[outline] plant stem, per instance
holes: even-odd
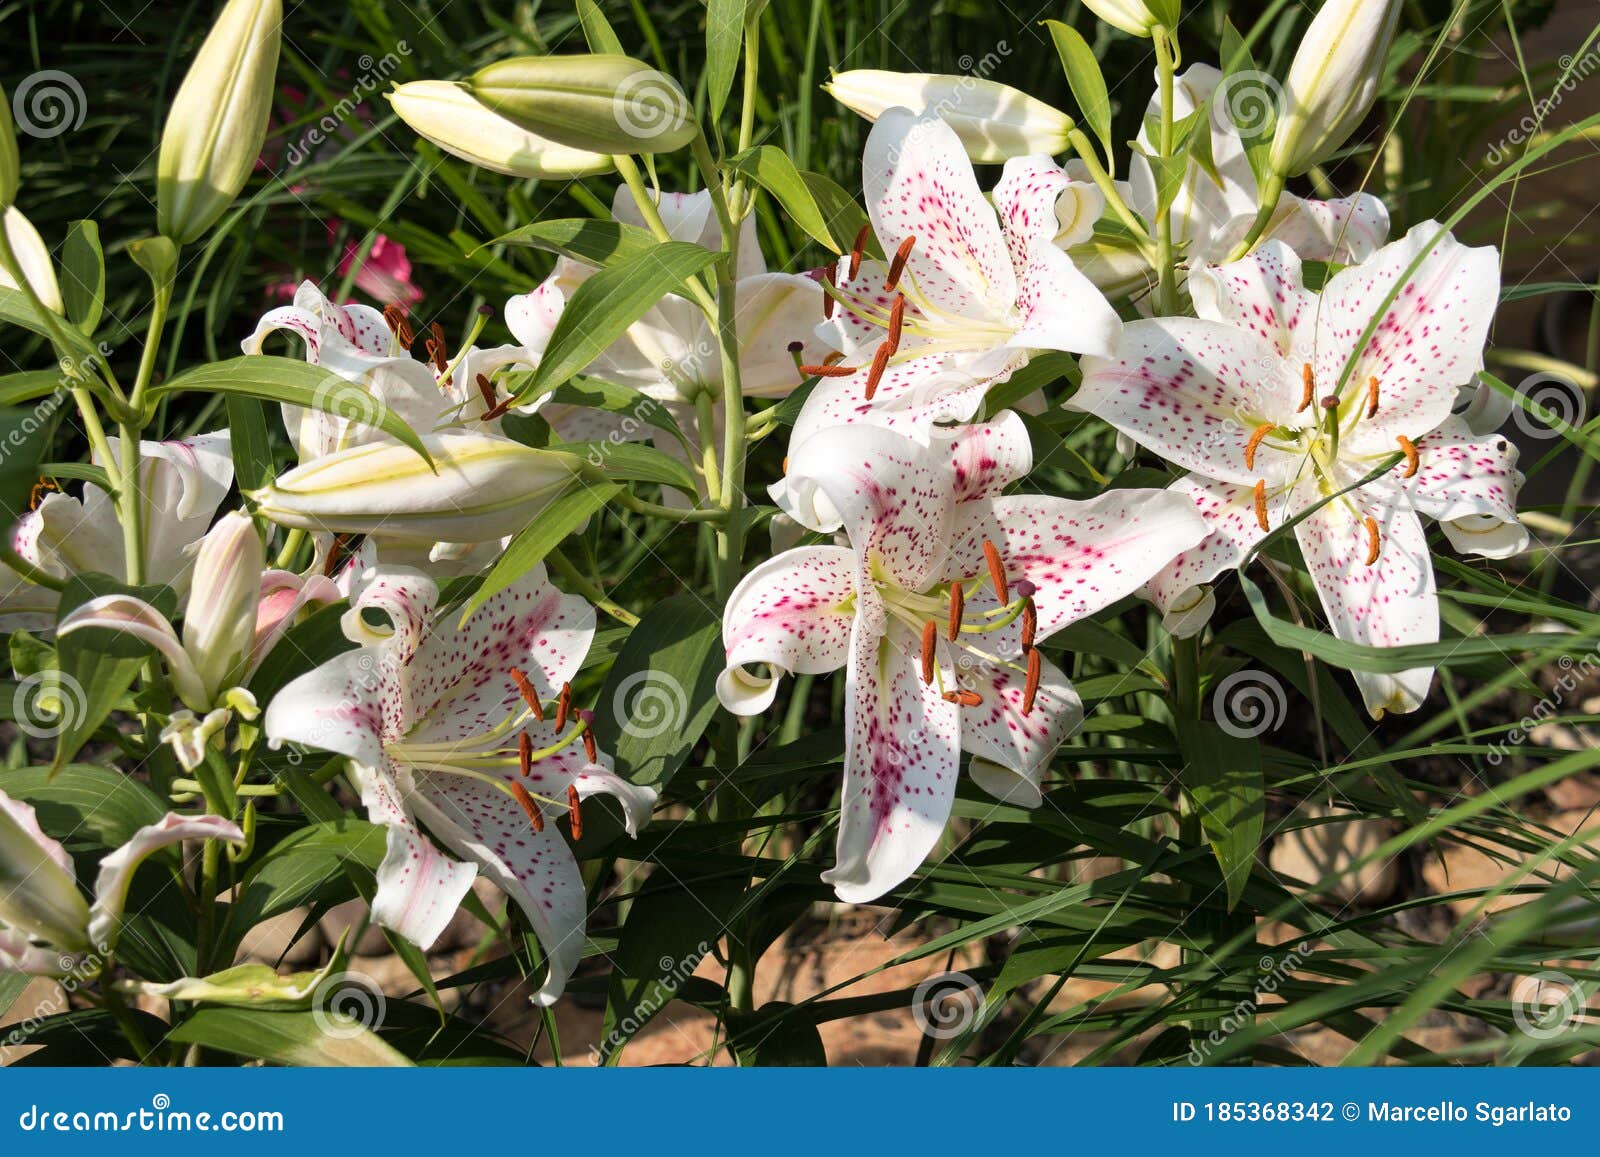
[[[1145,226],[1127,205],[1115,186],[1113,179],[1099,162],[1093,144],[1081,130],[1074,128],[1068,132],[1068,139],[1079,158],[1083,162],[1093,181],[1105,197],[1108,204],[1149,257],[1150,237]]]

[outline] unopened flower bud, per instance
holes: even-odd
[[[540,179],[561,179],[606,173],[614,167],[610,155],[569,147],[526,130],[482,103],[466,86],[450,81],[424,80],[399,85],[387,95],[397,115],[416,133],[450,154],[482,168],[516,177]]]
[[[843,104],[872,122],[889,108],[898,107],[934,113],[953,128],[974,163],[999,163],[1016,156],[1062,153],[1068,146],[1067,136],[1075,122],[1061,111],[1017,89],[994,81],[959,75],[906,73],[877,70],[852,70],[836,74],[822,87]]]
[[[1312,22],[1293,59],[1285,91],[1287,107],[1276,128],[1269,160],[1272,171],[1286,177],[1301,175],[1336,152],[1366,116],[1375,101],[1400,12],[1400,0],[1327,0]]]
[[[480,69],[468,82],[471,92],[488,107],[528,131],[567,147],[603,154],[656,153],[676,150],[693,139],[697,131],[689,101],[674,78],[634,58],[609,53],[511,58]]]

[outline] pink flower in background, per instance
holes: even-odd
[[[425,296],[411,281],[412,267],[404,246],[379,233],[365,258],[357,265],[360,246],[358,242],[348,241],[337,271],[340,277],[347,276],[353,265],[357,268],[354,285],[362,292],[382,304],[414,305]],[[329,221],[330,241],[338,226],[338,221]]]

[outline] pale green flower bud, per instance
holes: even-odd
[[[282,0],[229,0],[198,52],[175,97],[162,136],[158,161],[158,224],[161,234],[181,244],[195,240],[216,222],[247,183],[264,142],[273,97],[281,37]]]
[[[876,70],[852,70],[833,75],[823,88],[848,108],[872,122],[893,106],[932,112],[952,127],[974,163],[1000,163],[1015,156],[1060,154],[1068,148],[1067,134],[1075,127],[1072,117],[1023,92],[1001,83],[963,75],[906,73]]]
[[[1084,0],[1085,6],[1103,21],[1135,37],[1150,38],[1156,26],[1175,28],[1178,18],[1179,0]]]
[[[194,578],[183,626],[183,644],[207,692],[207,702],[242,678],[252,653],[262,574],[265,567],[264,549],[251,517],[237,510],[224,516],[201,540],[193,569]]]
[[[64,313],[63,301],[48,249],[38,232],[23,214],[13,205],[4,209],[3,222],[7,245],[23,277],[45,307],[58,314]],[[9,271],[0,265],[0,286],[19,290],[21,286]]]
[[[512,534],[529,524],[576,479],[585,466],[581,458],[568,453],[531,448],[497,435],[457,432],[425,436],[422,440],[438,471],[413,450],[397,442],[380,442],[346,449],[302,464],[251,495],[263,517],[287,527],[338,533],[384,535],[456,543],[482,542]]]
[[[484,104],[527,130],[568,147],[604,154],[654,153],[672,151],[690,143],[697,131],[690,104],[676,80],[638,60],[620,55],[588,54],[514,58],[489,65],[473,75],[467,84]]]
[[[486,106],[464,85],[448,81],[426,80],[401,84],[387,95],[397,115],[414,131],[448,153],[477,166],[510,176],[540,179],[564,179],[608,172],[614,167],[610,155],[569,147],[527,130]]]
[[[1313,20],[1293,59],[1285,89],[1286,107],[1276,129],[1269,160],[1272,171],[1286,177],[1301,175],[1336,152],[1366,116],[1376,98],[1401,8],[1399,0],[1328,0]]]

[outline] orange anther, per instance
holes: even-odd
[[[1364,415],[1370,419],[1376,415],[1378,409],[1380,384],[1377,376],[1369,377],[1367,407]]]
[[[1368,516],[1362,520],[1368,536],[1368,552],[1364,564],[1370,567],[1376,563],[1379,557],[1381,543],[1378,525],[1374,517]]]
[[[521,670],[513,668],[509,673],[519,693],[535,718],[542,722],[545,718],[541,701],[538,692],[529,679]]]
[[[896,288],[904,270],[907,261],[915,243],[915,236],[908,236],[900,245],[892,260],[884,292],[893,292]]]
[[[509,789],[513,797],[526,814],[535,832],[542,831],[544,825],[542,815],[537,804],[520,782],[513,780],[509,782]]]
[[[960,582],[952,584],[950,593],[949,610],[947,629],[947,636],[950,641],[955,641],[958,637],[964,613],[964,590]]]
[[[893,351],[889,342],[885,341],[879,345],[874,355],[865,388],[864,395],[865,400],[871,401],[874,396]]]
[[[1247,470],[1253,470],[1256,453],[1262,441],[1276,428],[1275,424],[1269,422],[1258,426],[1253,432],[1247,443],[1244,454],[1244,459]]]
[[[1034,705],[1042,673],[1042,661],[1040,653],[1037,648],[1030,648],[1027,653],[1027,667],[1022,709],[1024,715],[1030,714]]]
[[[1266,481],[1262,479],[1257,482],[1254,489],[1254,504],[1257,521],[1263,532],[1269,532],[1271,528],[1268,518],[1266,491]]]
[[[1310,363],[1304,363],[1303,368],[1303,394],[1301,402],[1297,409],[1297,413],[1302,412],[1311,406],[1314,396],[1314,378],[1313,369]]]
[[[563,684],[557,705],[557,709],[554,724],[555,729],[558,733],[564,730],[571,708],[571,692],[570,681]]]
[[[576,785],[569,785],[567,790],[568,802],[568,813],[571,833],[574,840],[582,839],[582,822],[581,801]]]
[[[982,546],[990,578],[1000,602],[1007,605],[1010,601],[1009,586],[999,551],[990,539],[985,539]]]
[[[1418,448],[1412,440],[1403,435],[1397,435],[1397,441],[1405,457],[1405,469],[1403,477],[1409,479],[1417,474],[1420,464]]]
[[[925,685],[932,683],[934,675],[935,655],[935,649],[937,630],[936,624],[931,620],[924,624],[921,643],[921,672],[922,680]]]

